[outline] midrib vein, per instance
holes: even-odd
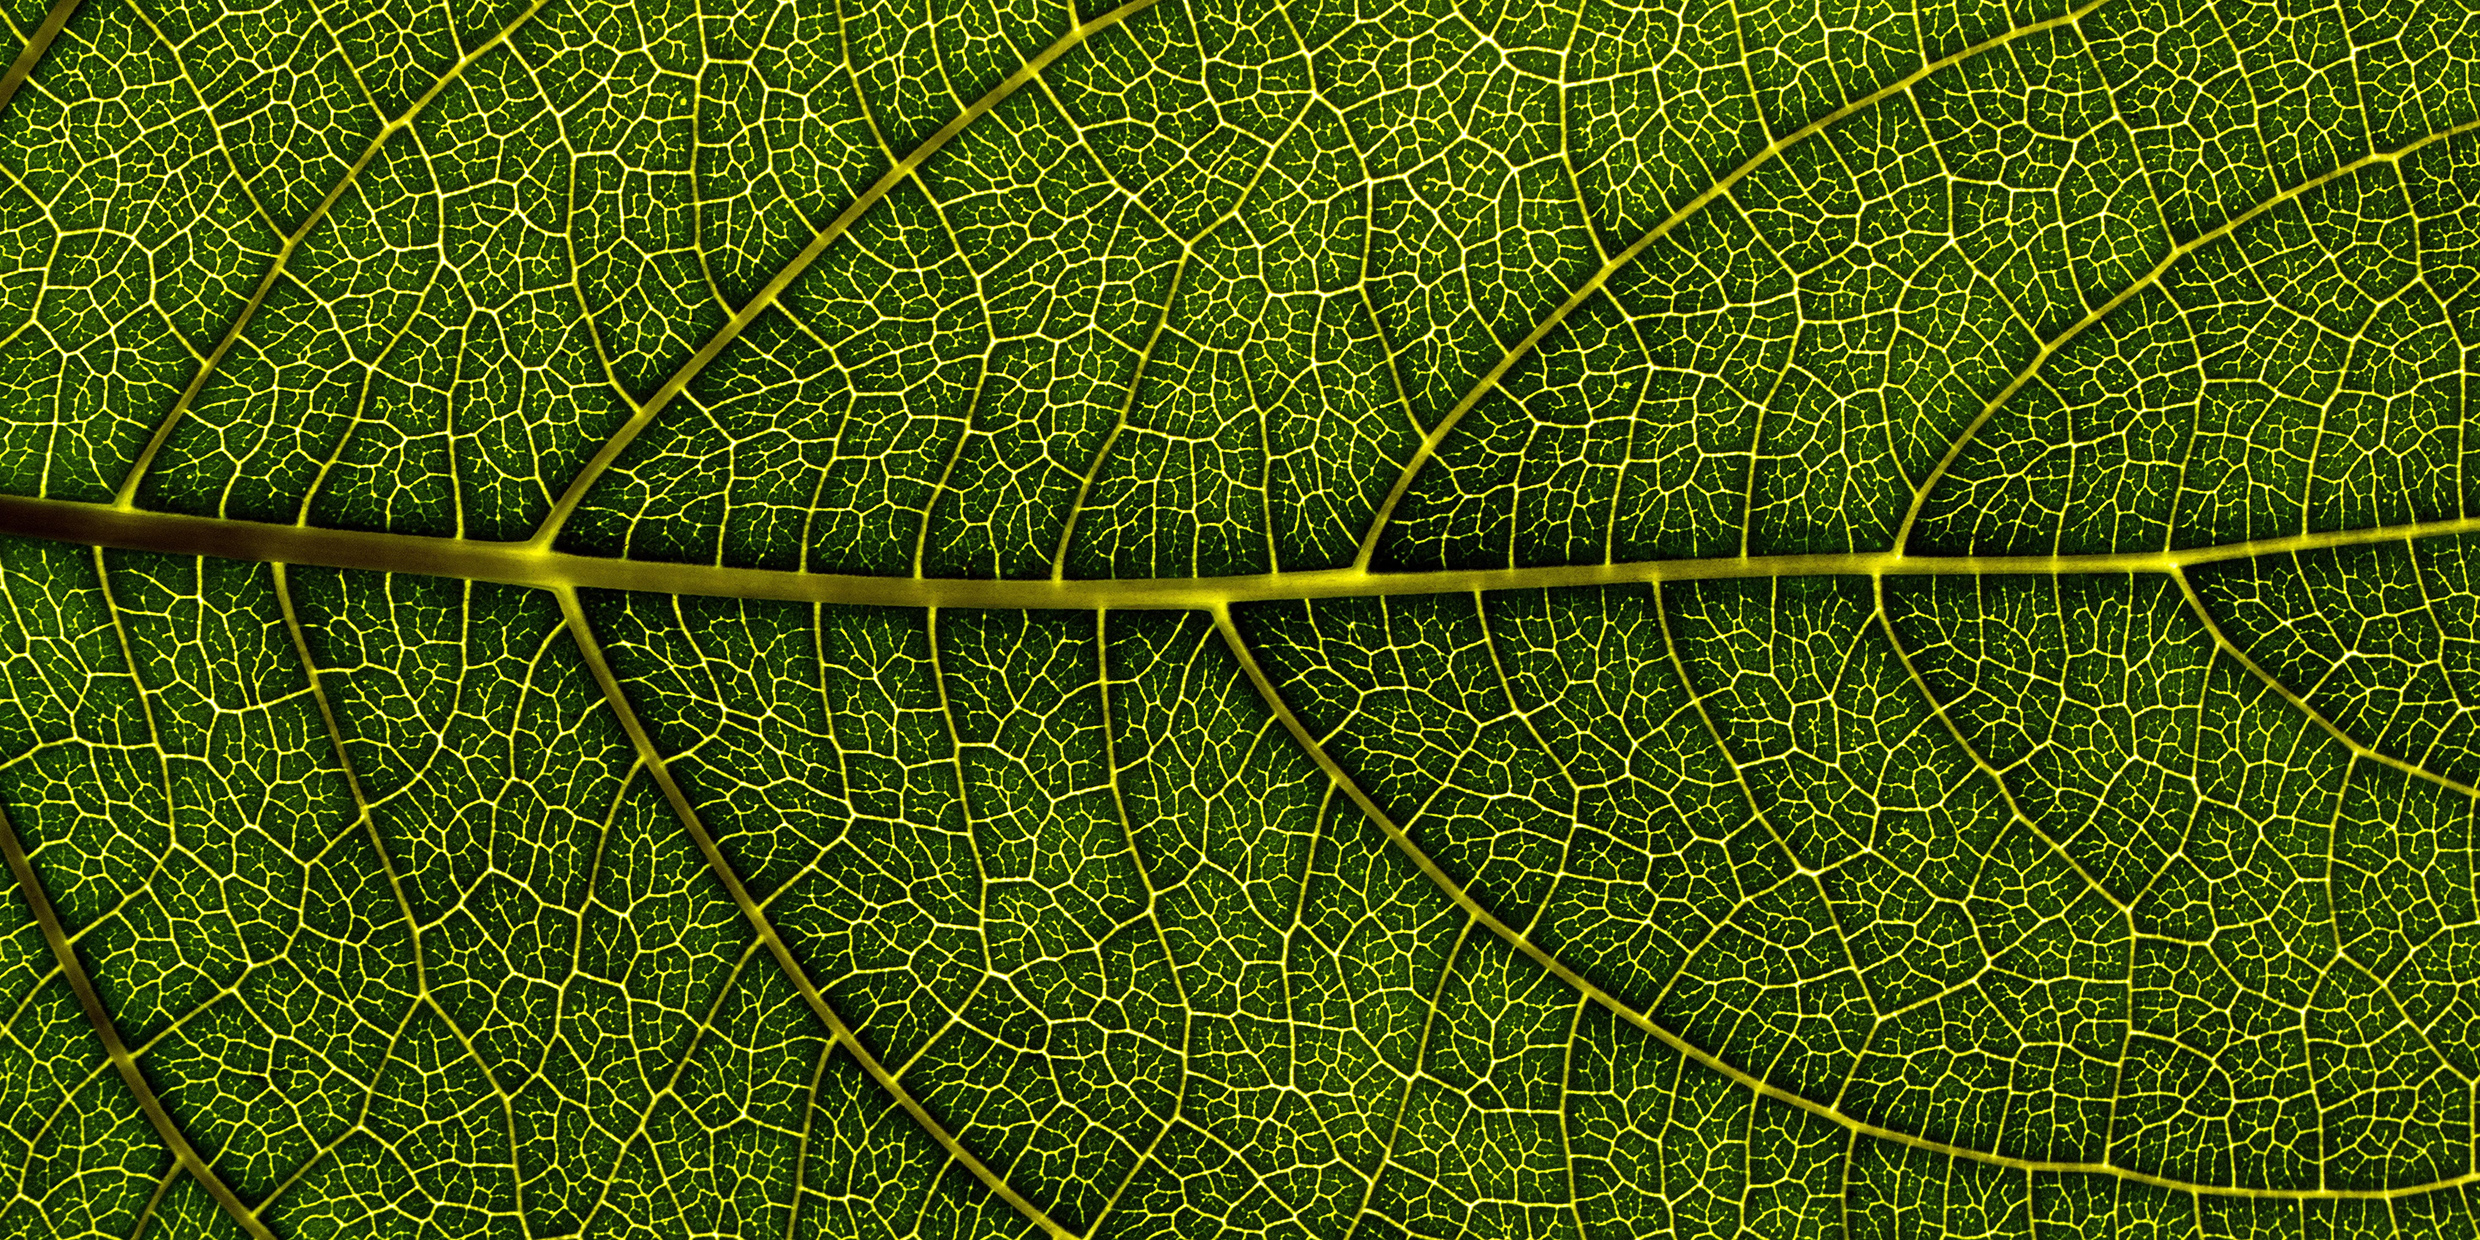
[[[2480,516],[2306,534],[2170,551],[2040,556],[1929,556],[1886,551],[1699,558],[1520,568],[1382,572],[1345,568],[1203,578],[1044,580],[882,577],[617,559],[553,552],[530,544],[317,528],[114,508],[100,503],[0,496],[0,534],[82,545],[493,582],[551,590],[600,589],[849,605],[1015,609],[1203,610],[1255,601],[1423,594],[1734,579],[1836,576],[2049,576],[2079,574],[2167,574],[2226,561],[2480,533]]]

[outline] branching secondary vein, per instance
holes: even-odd
[[[181,1168],[205,1189],[224,1212],[254,1240],[275,1240],[275,1234],[214,1170],[184,1134],[145,1077],[75,949],[10,819],[0,810],[0,858],[4,858],[22,898],[33,915],[58,969],[74,994],[106,1056],[131,1096]]]
[[[827,1000],[741,878],[668,768],[613,671],[572,587],[557,592],[566,626],[606,703],[629,738],[641,765],[655,781],[685,831],[689,834],[710,872],[724,887],[748,925],[816,1017],[874,1080],[948,1155],[1047,1234],[1060,1240],[1073,1240],[1076,1234],[1058,1223],[961,1142],[884,1065]]]

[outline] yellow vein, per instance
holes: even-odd
[[[6,812],[0,810],[0,857],[4,857],[23,899],[33,915],[61,973],[70,986],[107,1057],[145,1117],[178,1163],[253,1240],[275,1240],[274,1234],[204,1160],[173,1119],[141,1071],[75,949]]]
[[[955,789],[954,802],[962,827],[961,835],[974,864],[975,916],[973,937],[979,949],[981,974],[967,994],[951,1005],[942,996],[933,998],[947,1013],[939,1028],[921,1040],[915,1051],[896,1071],[906,1073],[944,1037],[947,1030],[961,1023],[990,981],[1003,973],[994,962],[989,930],[991,878],[975,810],[974,784],[966,767],[966,745],[959,730],[942,647],[940,611],[930,607],[922,616],[922,637],[929,677],[937,698],[940,727],[947,745],[947,758],[937,764],[951,770]],[[818,643],[822,695],[826,667],[824,618],[813,605],[812,631]]]
[[[105,549],[97,545],[90,553],[97,595],[112,633],[113,640],[140,707],[139,713],[146,725],[148,749],[153,756],[164,806],[163,824],[168,844],[163,853],[157,855],[146,878],[130,891],[151,889],[163,873],[169,856],[178,848],[181,801],[175,790],[174,776],[157,711],[157,694],[149,690],[132,647],[123,610],[116,598]],[[114,913],[125,907],[131,896],[125,895]]]
[[[1130,368],[1127,390],[1118,407],[1114,423],[1083,472],[1052,552],[1050,577],[1065,579],[1068,556],[1080,517],[1084,514],[1098,479],[1117,442],[1131,427],[1138,399],[1146,384],[1147,372],[1169,327],[1191,266],[1197,262],[1197,246],[1239,215],[1284,147],[1298,131],[1314,105],[1307,97],[1284,131],[1267,148],[1265,159],[1233,196],[1229,208],[1181,241],[1181,254],[1174,266],[1163,301],[1146,341]],[[1078,142],[1099,167],[1105,162],[1081,132]],[[1053,101],[1063,114],[1068,110],[1053,95]]]
[[[1734,782],[1752,820],[1760,825],[1797,874],[1816,882],[1820,899],[1831,901],[1818,878],[1822,872],[1811,870],[1782,835],[1748,779],[1745,764],[1734,754],[1690,675],[1670,622],[1670,600],[1661,586],[1655,586],[1651,608],[1672,674],[1717,754],[1732,769]],[[1712,920],[1690,949],[1690,959],[1705,949],[1726,925],[1754,902],[1745,884],[1735,878],[1732,887],[1737,896],[1729,912]],[[1687,971],[1676,969],[1650,1001],[1649,1008],[1658,1010]]]
[[[2272,674],[2229,637],[2182,569],[2170,573],[2182,594],[2186,604],[2214,645],[2253,677],[2359,759],[2389,767],[2419,779],[2479,800],[2480,788],[2414,762],[2379,751],[2350,734],[2293,687]]]
[[[1947,735],[1975,769],[1985,777],[2004,802],[2011,820],[2020,822],[2082,880],[2087,887],[2111,904],[2126,924],[2130,943],[2136,934],[2130,901],[2108,887],[2021,805],[2009,780],[1966,735],[1949,711],[1945,700],[1932,690],[1894,628],[1886,600],[1885,581],[1881,575],[1870,582],[1875,605],[1870,620],[1885,636],[1887,647],[1909,683]]]
[[[158,1179],[157,1185],[139,1214],[135,1225],[126,1240],[143,1240],[152,1223],[163,1200],[172,1186],[185,1172],[176,1160]]]
[[[950,1133],[868,1048],[822,994],[724,854],[671,772],[621,687],[591,627],[574,588],[554,589],[569,633],[611,711],[630,740],[639,761],[658,786],[682,826],[751,929],[815,1015],[873,1079],[947,1154],[1054,1240],[1076,1240],[1075,1234],[1048,1216]]]
[[[528,544],[307,527],[143,511],[72,501],[0,496],[0,533],[76,544],[493,582],[545,589],[603,589],[847,605],[1021,609],[1199,610],[1251,601],[1455,593],[1709,580],[1833,576],[1970,576],[2170,573],[2212,563],[2480,533],[2480,517],[2304,534],[2169,551],[2028,556],[1926,556],[1887,551],[1695,558],[1580,565],[1391,573],[1352,568],[1287,571],[1229,577],[1041,580],[861,576],[616,559],[551,552]]]
[[[783,291],[871,208],[973,122],[1037,78],[1041,71],[1095,34],[1115,26],[1152,5],[1156,0],[1131,0],[1089,22],[1082,20],[978,99],[887,170],[811,240],[689,358],[667,378],[603,444],[572,479],[532,535],[528,545],[547,549],[592,486],[635,438],[713,360],[782,296]]]
[[[313,654],[290,587],[288,565],[279,562],[270,566],[282,620],[293,651],[301,665],[326,736],[355,808],[355,824],[372,850],[404,925],[413,965],[417,998],[414,1007],[426,1007],[435,1015],[487,1081],[499,1106],[513,1164],[520,1146],[514,1124],[514,1103],[464,1027],[441,1005],[428,980],[422,930],[345,741],[345,735]],[[262,1211],[309,1172],[316,1158],[303,1164],[259,1204]],[[526,1207],[523,1177],[514,1180],[514,1196],[521,1218]]]
[[[391,137],[409,127],[414,118],[461,75],[463,71],[506,41],[541,9],[548,0],[532,0],[526,8],[484,42],[458,59],[397,117],[383,125],[316,206],[280,244],[262,278],[151,435],[114,496],[113,507],[133,511],[137,491],[155,459],[227,355],[235,347],[303,241],[319,225]]]
[[[1115,815],[1134,870],[1146,892],[1145,919],[1152,925],[1156,945],[1179,1000],[1181,1024],[1180,1079],[1169,1115],[1087,1225],[1086,1235],[1098,1236],[1125,1194],[1155,1158],[1161,1141],[1182,1123],[1190,1081],[1195,1024],[1194,1009],[1173,948],[1161,920],[1161,895],[1136,839],[1136,829],[1127,808],[1126,795],[1117,754],[1117,723],[1112,706],[1107,610],[1098,610],[1094,616],[1097,669],[1097,693],[1101,717],[1103,758]]]
[[[820,1047],[804,1097],[803,1120],[795,1147],[791,1180],[792,1192],[784,1233],[784,1240],[798,1240],[802,1202],[809,1195],[807,1171],[819,1110],[818,1095],[828,1064],[836,1051],[836,1043],[831,1038]]]
[[[2207,1196],[2268,1199],[2395,1199],[2480,1182],[2480,1170],[2423,1184],[2370,1189],[2288,1189],[2198,1184],[2104,1163],[2024,1159],[1940,1141],[1861,1120],[1840,1109],[1768,1083],[1658,1024],[1646,1013],[1598,986],[1560,958],[1505,922],[1448,873],[1344,770],[1282,697],[1231,620],[1227,607],[1212,611],[1214,625],[1263,703],[1335,788],[1341,791],[1435,887],[1477,922],[1593,1002],[1687,1058],[1757,1094],[1824,1118],[1854,1133],[1940,1155],[2026,1171],[2100,1175]]]
[[[2056,353],[2144,290],[2157,284],[2168,269],[2186,256],[2229,235],[2261,215],[2335,181],[2380,164],[2392,164],[2434,143],[2480,127],[2480,118],[2431,133],[2389,151],[2377,152],[2338,166],[2277,193],[2186,243],[2173,246],[2143,275],[2044,344],[1950,444],[1938,463],[1917,487],[1890,545],[1903,548],[1930,495],[1986,423],[2041,371]]]
[[[1352,1216],[1344,1224],[1344,1235],[1358,1234],[1361,1222],[1371,1215],[1378,1188],[1390,1168],[1396,1164],[1399,1143],[1409,1115],[1410,1096],[1425,1070],[1436,1023],[1454,974],[1456,964],[1477,920],[1469,914],[1458,928],[1456,935],[1440,964],[1438,980],[1433,985],[1409,1067],[1400,1086],[1394,1115],[1378,1165],[1368,1176],[1363,1195]]]
[[[54,0],[43,20],[5,72],[0,74],[0,108],[5,108],[32,73],[80,5],[80,0]]]
[[[1554,329],[1647,248],[1712,203],[1726,196],[1734,186],[1783,152],[1847,118],[1867,110],[1947,68],[2037,32],[2077,22],[2103,1],[2088,0],[2082,5],[2062,15],[2009,30],[1925,65],[1900,79],[1812,121],[1782,138],[1777,138],[1606,261],[1487,371],[1427,433],[1399,474],[1361,541],[1353,564],[1364,568],[1370,563],[1378,542],[1410,485],[1458,422]]]
[[[373,848],[408,933],[413,952],[417,988],[425,997],[429,994],[420,927],[374,819],[369,798],[345,742],[345,735],[313,655],[290,588],[288,565],[278,561],[271,565],[274,590],[291,650],[299,660],[326,737],[355,809],[355,823]]]
[[[757,942],[746,943],[714,990],[703,1017],[698,1020],[659,1089],[647,1098],[630,1131],[617,1142],[612,1157],[611,1170],[601,1178],[601,1186],[592,1204],[583,1212],[577,1236],[596,1234],[596,1219],[611,1202],[614,1188],[622,1182],[620,1173],[632,1148],[646,1139],[650,1156],[660,1158],[661,1142],[649,1139],[649,1128],[667,1098],[686,1111],[694,1109],[696,1100],[683,1096],[679,1085],[710,1035],[717,1035],[721,1024],[718,1018],[760,948]],[[675,1217],[687,1218],[675,1186],[667,1177],[664,1190],[671,1198]]]

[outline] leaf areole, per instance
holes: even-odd
[[[2454,6],[1992,5],[1015,3],[553,4],[19,4],[0,99],[0,848],[20,897],[0,910],[7,1235],[837,1236],[2478,1235],[2480,650],[2467,404],[2480,321],[2480,27]]]
[[[6,70],[0,73],[0,108],[5,108],[40,62],[51,44],[65,27],[78,8],[81,0],[56,0],[45,12],[41,23],[27,39]]]

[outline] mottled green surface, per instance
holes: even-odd
[[[0,903],[0,1236],[11,1237],[1654,1237],[2480,1237],[2480,206],[2480,12],[2451,0],[1628,3],[823,0],[84,2],[0,116],[0,495],[383,535],[319,568],[94,547],[0,528],[0,806],[37,882]],[[707,596],[454,579],[393,570],[423,544],[529,539],[574,555],[804,573],[1023,581],[1018,607],[969,610]],[[1050,579],[1194,579],[1150,609],[1040,607]],[[1606,564],[1621,584],[1480,590],[1475,572]],[[1286,594],[1290,573],[1361,568],[1398,577]],[[2003,572],[1914,572],[1948,556],[2008,557]],[[6,46],[32,38],[43,11],[9,0]]]

